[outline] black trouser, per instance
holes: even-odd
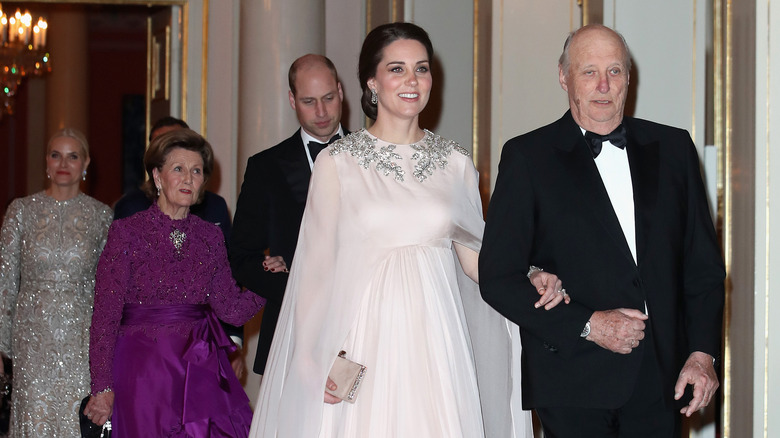
[[[626,404],[616,409],[571,408],[567,407],[537,408],[536,410],[543,427],[545,438],[600,438],[604,437],[635,438],[647,437],[652,438],[680,437],[680,416],[672,403],[667,404],[664,400],[664,391],[674,391],[674,388],[663,388],[655,354],[649,325],[646,332],[644,357],[634,391]],[[603,388],[605,392],[610,388]]]

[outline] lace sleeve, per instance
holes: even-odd
[[[127,252],[130,245],[123,235],[121,222],[116,222],[110,226],[105,246],[98,263],[96,275],[94,308],[90,332],[90,370],[92,382],[92,394],[97,393],[111,387],[113,381],[112,370],[112,365],[116,341],[123,310],[124,298],[130,284],[129,256]]]
[[[6,213],[0,232],[0,351],[10,355],[11,351],[11,335],[17,295],[19,290],[21,257],[23,209],[21,200],[15,200],[10,205]]]
[[[213,257],[212,264],[214,270],[212,277],[211,292],[209,296],[209,303],[220,319],[234,325],[242,325],[261,309],[265,304],[265,299],[248,290],[242,290],[236,283],[232,275],[223,238],[220,234],[213,238],[209,234],[209,242],[213,249],[211,253]]]

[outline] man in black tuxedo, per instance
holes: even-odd
[[[342,90],[334,64],[324,56],[309,54],[297,59],[290,68],[288,78],[290,89],[288,93],[290,105],[295,111],[301,127],[290,138],[249,158],[233,221],[233,232],[229,252],[233,274],[238,283],[268,299],[263,313],[254,368],[255,373],[263,374],[278,318],[287,281],[287,269],[292,263],[305,204],[313,163],[316,156],[327,144],[344,135],[340,122],[343,97]]]
[[[493,307],[520,326],[523,349],[523,408],[536,409],[547,437],[664,437],[680,435],[678,410],[688,416],[708,404],[719,383],[713,364],[720,345],[725,273],[700,174],[698,155],[687,131],[623,116],[631,59],[623,37],[605,26],[589,25],[573,33],[566,42],[559,64],[559,81],[569,98],[570,110],[558,121],[508,141],[503,149],[495,191],[490,204],[479,265],[481,294]],[[525,277],[538,266],[558,274],[572,299],[571,304],[546,311],[532,307],[538,295]]]

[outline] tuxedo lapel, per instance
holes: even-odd
[[[579,210],[601,225],[610,238],[610,242],[618,248],[622,255],[628,258],[633,262],[633,257],[597,167],[582,133],[579,127],[574,121],[569,112],[561,120],[562,126],[558,131],[561,136],[560,141],[556,142],[565,170],[564,174],[570,178],[572,190],[572,201],[579,204]]]
[[[284,146],[278,158],[278,163],[295,201],[299,203],[305,203],[308,191],[309,180],[311,176],[311,172],[299,130],[284,142]]]
[[[632,181],[635,211],[635,224],[637,243],[637,263],[640,263],[647,248],[657,202],[660,166],[660,160],[659,145],[657,140],[642,139],[632,133],[630,121],[626,120],[626,124],[628,128],[628,138],[627,151]]]

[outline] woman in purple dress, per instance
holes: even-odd
[[[154,139],[145,155],[144,162],[149,178],[144,188],[158,198],[149,209],[113,223],[97,269],[94,312],[91,328],[90,363],[92,396],[84,412],[96,423],[101,425],[111,416],[114,436],[120,438],[151,437],[247,437],[252,416],[247,397],[231,368],[227,355],[235,348],[223,331],[216,317],[235,325],[241,325],[261,309],[266,300],[248,291],[242,292],[232,279],[222,235],[218,227],[188,213],[190,206],[197,202],[213,167],[213,153],[207,141],[193,131],[181,128]]]

